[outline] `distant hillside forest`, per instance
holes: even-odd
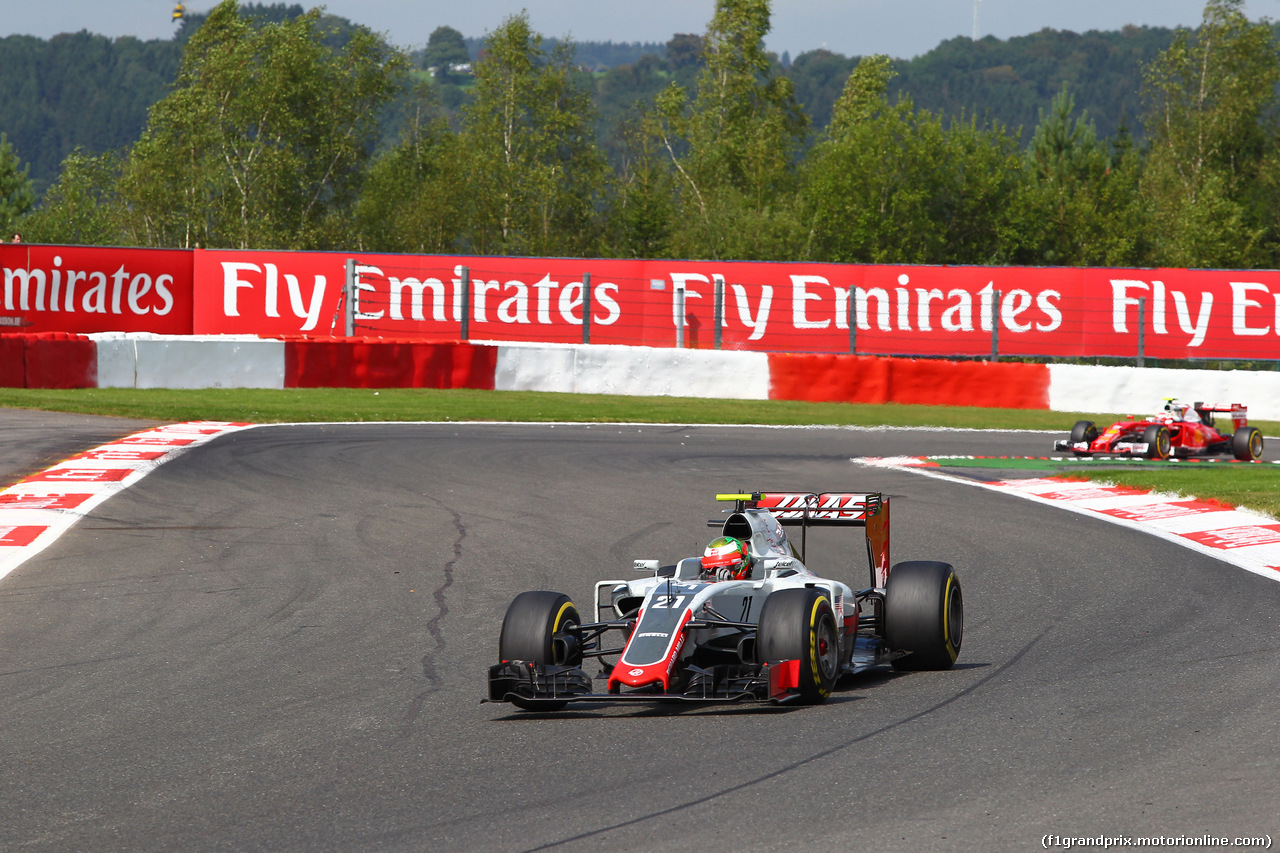
[[[38,196],[58,176],[63,159],[78,147],[91,155],[128,146],[137,140],[146,124],[148,108],[166,95],[173,83],[184,45],[208,15],[189,12],[179,23],[171,40],[110,39],[83,31],[44,39],[14,35],[0,40],[0,127],[20,158],[27,163]],[[909,94],[917,106],[949,116],[976,115],[1021,131],[1020,140],[1027,142],[1039,116],[1064,83],[1105,138],[1124,123],[1139,138],[1141,69],[1171,42],[1171,29],[1127,27],[1124,31],[1079,34],[1049,30],[1012,40],[956,38],[913,60],[895,60],[890,95]],[[668,64],[667,44],[645,43],[579,42],[572,44],[575,63],[589,72],[579,83],[591,91],[601,118],[596,124],[603,140],[638,100],[650,98],[668,82],[671,70],[702,67],[696,47]],[[833,105],[859,58],[817,49],[794,57],[773,57],[776,72],[788,76],[815,132],[827,126]],[[299,4],[241,4],[242,14],[272,23],[300,17],[305,9]],[[321,25],[337,29],[329,41],[340,46],[355,25],[345,19],[325,15]],[[465,104],[468,79],[461,77],[441,97],[452,110]],[[463,38],[470,62],[484,50],[484,38]],[[418,68],[426,67],[425,50],[412,54]],[[392,139],[399,128],[387,127],[386,137]]]
[[[522,12],[478,40],[441,25],[421,50],[403,52],[357,23],[293,5],[223,2],[209,13],[184,18],[170,41],[110,40],[84,32],[41,39],[9,36],[0,48],[0,229],[20,228],[28,241],[570,256],[671,257],[914,263],[1255,267],[1280,266],[1280,119],[1280,52],[1274,27],[1247,19],[1243,0],[1208,0],[1196,30],[1125,27],[1121,32],[1043,32],[1007,40],[954,38],[915,60],[844,56],[824,50],[778,56],[765,50],[771,0],[718,0],[705,32],[676,34],[664,44],[560,43],[533,31]]]

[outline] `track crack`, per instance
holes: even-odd
[[[443,682],[436,668],[436,657],[448,647],[441,628],[441,622],[449,613],[447,594],[454,581],[454,570],[463,553],[463,543],[468,535],[461,513],[445,505],[452,518],[452,523],[456,533],[452,547],[452,558],[444,564],[441,583],[432,592],[437,611],[426,623],[427,630],[435,644],[421,658],[422,673],[429,686],[414,697],[406,714],[400,739],[407,738],[429,695],[439,689]]]

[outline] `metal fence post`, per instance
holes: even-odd
[[[675,293],[676,311],[676,348],[680,349],[684,348],[685,301],[685,292],[683,286],[677,286]]]
[[[582,343],[585,345],[590,343],[590,335],[592,304],[591,287],[591,276],[589,272],[582,275]]]
[[[461,297],[462,305],[460,321],[460,340],[465,341],[469,340],[469,322],[471,311],[470,282],[469,267],[463,266],[461,270]]]
[[[1141,367],[1145,366],[1144,350],[1145,348],[1145,333],[1146,297],[1138,299],[1138,338],[1137,347],[1136,366]]]
[[[722,275],[713,275],[714,287],[714,348],[719,351],[722,346],[724,295],[725,281]]]
[[[1000,304],[1002,295],[1000,290],[993,290],[992,295],[992,326],[991,349],[990,361],[994,362],[998,361],[999,355]]]
[[[356,259],[347,259],[346,264],[344,327],[345,336],[350,337],[354,335],[357,294],[356,279]]]
[[[857,348],[857,339],[856,341],[857,330],[856,286],[851,285],[849,289],[847,305],[847,315],[849,342],[849,350],[850,354],[856,354]]]

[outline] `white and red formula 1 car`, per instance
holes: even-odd
[[[573,702],[823,702],[841,676],[885,664],[904,670],[949,669],[957,658],[963,635],[963,602],[959,580],[951,564],[918,560],[889,565],[889,500],[879,493],[762,492],[716,496],[734,505],[724,518],[708,522],[724,535],[748,543],[751,557],[742,579],[716,580],[698,556],[661,566],[658,560],[635,560],[634,568],[649,576],[630,580],[603,580],[595,585],[595,618],[585,622],[569,596],[547,590],[519,594],[508,608],[501,629],[498,664],[489,668],[487,701],[508,702],[527,710],[558,710]],[[866,533],[855,540],[855,562],[867,559],[871,585],[857,588],[816,574],[804,565],[804,550],[811,528],[860,528]],[[598,675],[586,672],[587,659],[600,661]],[[786,528],[799,529],[799,548],[787,537]]]
[[[1072,451],[1076,456],[1109,455],[1141,456],[1151,459],[1186,458],[1228,453],[1243,462],[1256,462],[1261,458],[1264,444],[1262,433],[1256,428],[1248,425],[1247,410],[1243,404],[1181,403],[1175,398],[1166,398],[1163,411],[1144,418],[1129,416],[1112,424],[1100,433],[1093,421],[1077,421],[1068,439],[1055,441],[1055,451]],[[1214,414],[1227,414],[1227,423],[1215,423]]]

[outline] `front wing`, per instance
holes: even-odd
[[[693,667],[687,688],[679,693],[662,693],[651,690],[620,693],[593,693],[591,678],[580,668],[548,666],[522,661],[510,661],[490,667],[488,702],[510,702],[516,700],[531,702],[582,702],[639,703],[663,701],[710,702],[785,702],[798,697],[799,661],[786,661],[774,664],[719,666],[704,670]]]
[[[532,706],[545,702],[550,706],[568,702],[620,703],[688,702],[701,703],[760,703],[783,704],[799,699],[800,660],[790,660],[763,664],[724,664],[704,668],[686,665],[686,686],[682,691],[665,693],[645,688],[632,692],[594,692],[592,679],[581,667],[544,665],[525,661],[507,661],[490,667],[486,702],[517,702]],[[879,639],[859,636],[850,660],[840,675],[854,674],[891,661],[908,653],[890,651]],[[607,679],[607,672],[602,672],[597,678]]]
[[[1080,455],[1093,455],[1097,454],[1146,456],[1150,446],[1147,442],[1131,442],[1125,441],[1117,442],[1107,449],[1103,450],[1092,450],[1089,442],[1073,442],[1068,439],[1055,440],[1054,450],[1070,452]]]

